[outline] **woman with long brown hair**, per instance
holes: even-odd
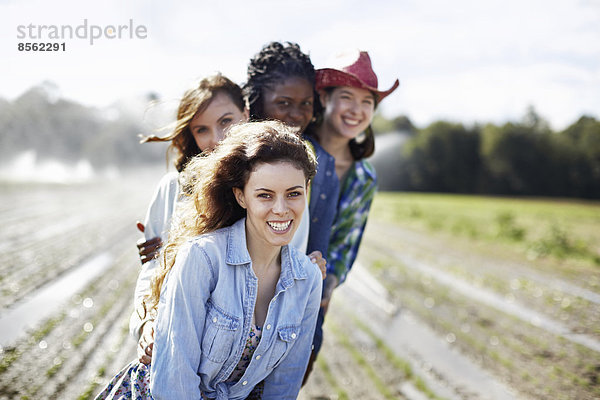
[[[152,332],[151,326],[145,327],[152,320],[141,309],[141,301],[149,291],[151,279],[159,263],[155,259],[162,245],[166,241],[172,218],[181,195],[179,174],[194,156],[207,153],[225,136],[226,132],[232,125],[249,119],[240,87],[223,75],[217,74],[201,79],[198,84],[185,92],[179,103],[176,120],[170,133],[164,136],[151,135],[144,138],[142,142],[170,142],[167,155],[174,157],[175,172],[170,172],[164,175],[157,186],[147,212],[144,224],[137,224],[143,228],[145,238],[139,241],[138,245],[142,266],[135,289],[135,310],[130,319],[130,332],[135,339],[141,338],[139,352],[145,362],[150,362],[152,342],[151,333],[146,338],[142,337],[145,328],[147,332]]]
[[[143,398],[166,399],[208,398],[227,399],[244,399],[251,395],[265,399],[291,399],[297,396],[308,360],[320,301],[322,281],[320,269],[307,257],[289,244],[301,220],[305,207],[308,182],[315,175],[316,163],[312,152],[294,130],[278,121],[248,123],[233,127],[226,138],[208,155],[195,157],[183,172],[184,191],[189,194],[179,207],[181,211],[162,254],[161,267],[145,305],[149,313],[156,316],[154,354],[151,368],[135,360],[97,398],[114,398],[128,393]]]

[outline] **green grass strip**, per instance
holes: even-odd
[[[323,356],[317,358],[317,363],[318,367],[322,370],[324,376],[329,385],[331,385],[334,390],[337,394],[339,400],[349,400],[350,398],[348,394],[339,386],[336,379],[328,365]]]
[[[368,326],[354,316],[352,317],[359,328],[369,336],[374,341],[377,348],[393,366],[403,372],[407,380],[412,381],[417,389],[424,394],[430,399],[435,400],[444,400],[444,398],[438,396],[430,389],[422,378],[415,374],[409,362],[399,357],[385,344],[383,340],[376,335]]]
[[[351,318],[358,328],[367,334],[374,342],[376,347],[384,356],[388,362],[403,373],[406,379],[414,383],[416,388],[430,399],[435,400],[444,400],[444,398],[438,396],[430,389],[422,378],[415,374],[409,361],[407,361],[396,355],[394,351],[362,321],[355,316],[344,309],[344,313]]]
[[[108,351],[105,359],[103,364],[98,369],[94,378],[92,379],[87,388],[82,394],[80,394],[77,400],[89,400],[94,398],[98,389],[98,379],[99,379],[105,376],[107,366],[115,359],[116,353]],[[126,318],[121,329],[119,341],[117,347],[121,348],[125,342],[128,337],[129,333],[128,326],[130,322]]]
[[[6,355],[0,360],[0,374],[4,373],[11,365],[21,357],[21,355],[33,345],[37,344],[40,340],[52,331],[58,324],[62,322],[66,315],[66,312],[61,312],[57,317],[49,319],[37,330],[32,333],[27,341],[27,345],[20,345],[13,349],[7,350],[5,351]]]
[[[351,342],[348,336],[334,323],[330,323],[329,327],[345,349],[349,351],[352,357],[360,366],[365,372],[374,385],[376,389],[381,395],[390,400],[397,399],[397,396],[390,391],[387,384],[381,380],[378,373],[368,362],[361,353]]]

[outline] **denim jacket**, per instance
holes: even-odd
[[[323,257],[327,258],[328,250],[333,222],[337,211],[337,206],[340,190],[340,184],[335,171],[335,159],[317,143],[315,139],[309,135],[305,135],[314,148],[317,158],[318,165],[316,174],[311,183],[309,208],[310,216],[310,222],[307,253],[318,250],[322,253]]]
[[[241,357],[250,330],[258,286],[246,245],[245,219],[241,219],[233,225],[192,239],[179,250],[175,263],[163,285],[159,303],[150,380],[153,399],[188,399],[215,398],[220,400],[246,398],[256,384],[264,380],[263,399],[296,399],[309,357],[321,295],[322,279],[318,267],[296,249],[288,245],[282,247],[280,277],[263,326],[261,340],[245,373],[237,383],[226,382]]]

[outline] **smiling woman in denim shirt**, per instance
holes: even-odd
[[[308,257],[289,245],[303,213],[308,181],[314,176],[316,164],[312,153],[295,132],[279,122],[270,121],[243,124],[232,128],[228,136],[208,156],[194,158],[184,171],[184,187],[189,197],[182,205],[180,217],[162,254],[162,268],[153,284],[152,293],[145,306],[157,315],[152,367],[135,361],[123,370],[97,398],[118,398],[126,392],[134,398],[175,399],[245,399],[249,397],[267,399],[296,399],[308,360],[321,295],[322,281],[320,270]]]
[[[218,74],[201,80],[197,87],[188,90],[180,102],[175,129],[165,137],[149,136],[143,141],[171,142],[170,150],[177,156],[175,164],[177,171],[181,171],[189,160],[195,155],[208,152],[222,139],[231,125],[248,119],[248,110],[244,107],[245,101],[240,87],[222,75]],[[274,68],[261,68],[262,75],[254,74],[252,82],[259,81],[265,87],[274,88],[259,93],[258,103],[263,104],[262,95],[269,96],[269,101],[264,102],[265,109],[270,110],[267,116],[259,119],[278,119],[302,129],[312,118],[314,74],[314,69],[308,57],[295,45],[289,44],[285,46],[275,42],[265,48],[257,59],[268,53]],[[148,293],[151,279],[159,263],[155,258],[167,236],[180,196],[179,173],[171,172],[164,176],[155,191],[145,219],[145,238],[137,242],[143,266],[136,284],[134,300],[136,307],[130,318],[130,333],[138,342],[138,355],[141,362],[150,365],[154,340],[152,319],[141,308],[142,299]],[[309,236],[309,215],[306,211],[291,243],[301,251],[306,252]],[[325,275],[325,261],[322,256],[325,250],[316,248],[307,253]],[[283,76],[293,76],[293,84],[275,85]],[[307,115],[306,104],[310,106],[310,115]],[[286,106],[279,107],[283,97]],[[329,229],[324,240],[327,244]],[[257,103],[252,104],[254,112]],[[290,108],[287,103],[294,103]]]

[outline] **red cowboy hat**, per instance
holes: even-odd
[[[387,96],[393,92],[399,85],[399,80],[397,79],[391,88],[385,91],[378,90],[378,80],[376,75],[372,68],[371,60],[367,52],[361,51],[353,55],[350,64],[337,68],[325,68],[316,70],[315,83],[316,90],[324,89],[329,87],[348,86],[366,89],[376,94],[379,103]],[[348,62],[348,57],[343,58]]]

